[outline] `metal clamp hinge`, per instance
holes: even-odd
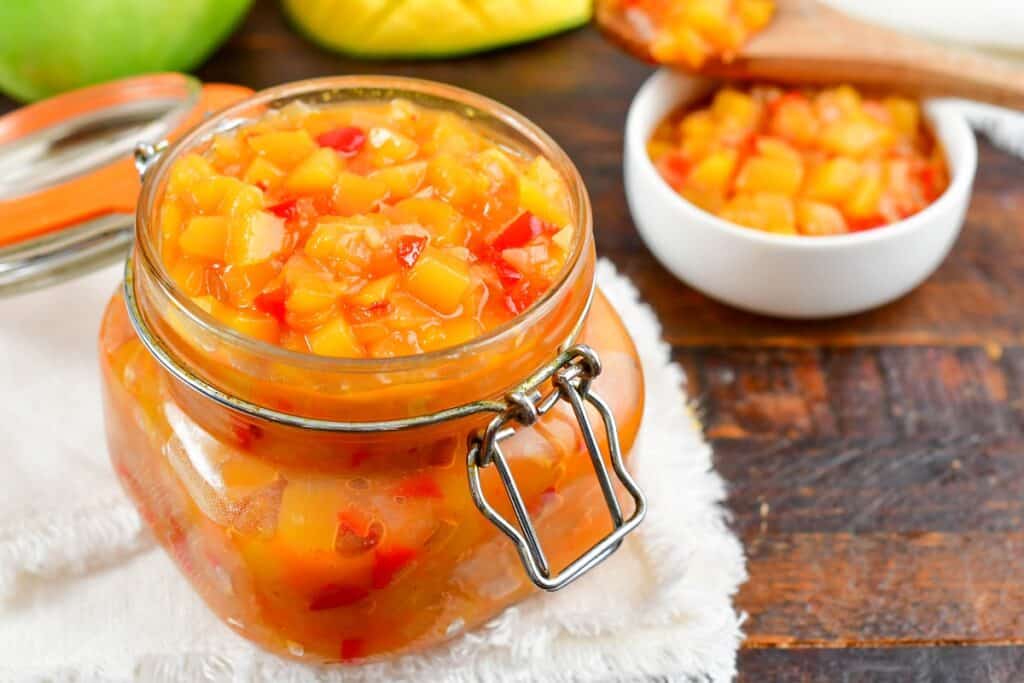
[[[618,549],[624,537],[638,526],[646,514],[646,500],[625,467],[613,414],[607,404],[591,390],[592,380],[601,373],[600,359],[588,346],[577,345],[564,352],[549,374],[540,378],[535,386],[523,388],[506,396],[507,409],[492,420],[484,431],[471,440],[468,458],[469,484],[474,501],[482,513],[515,543],[525,570],[533,583],[544,590],[553,591],[563,588],[604,560]],[[611,516],[613,531],[554,576],[520,492],[517,486],[508,461],[501,448],[501,442],[515,434],[512,422],[524,427],[532,426],[562,399],[571,405]],[[508,521],[487,501],[481,485],[480,470],[492,464],[496,466],[519,526]],[[595,431],[586,409],[587,402],[596,409],[604,425],[611,465],[617,478],[633,500],[634,508],[631,517],[625,519]],[[537,389],[550,380],[553,387],[544,395]]]

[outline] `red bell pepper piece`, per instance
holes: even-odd
[[[343,661],[348,661],[360,659],[365,655],[365,643],[363,639],[357,638],[347,638],[342,640],[340,648],[340,659]]]
[[[503,287],[507,290],[512,288],[523,279],[523,275],[510,264],[502,258],[499,257],[493,261],[495,269]]]
[[[364,145],[366,141],[366,134],[361,128],[352,126],[334,129],[320,135],[315,139],[320,146],[332,148],[346,156],[355,156]]]
[[[503,230],[492,243],[493,248],[499,251],[510,248],[516,248],[524,246],[537,236],[545,232],[546,224],[530,212],[524,212],[507,226]]]
[[[529,280],[524,280],[507,293],[504,302],[507,309],[516,316],[531,307],[537,299],[538,294]]]
[[[310,611],[322,611],[350,605],[360,601],[368,596],[369,591],[362,587],[344,584],[326,584],[310,602],[309,607]]]
[[[416,263],[425,247],[427,242],[427,238],[422,236],[406,235],[399,238],[396,251],[399,262],[405,269],[411,269]]]
[[[253,303],[254,308],[275,318],[283,325],[285,324],[286,310],[285,303],[287,296],[283,286],[279,288],[263,292],[254,298]]]
[[[379,590],[387,587],[392,581],[397,573],[414,560],[417,555],[417,551],[409,547],[394,545],[389,547],[376,550],[371,582],[372,587]]]
[[[286,200],[267,208],[268,211],[281,218],[288,220],[296,218],[299,214],[298,206],[297,205],[298,201],[297,197],[292,199]]]
[[[677,190],[682,189],[685,185],[686,180],[692,167],[691,162],[679,152],[669,152],[658,161],[657,165],[662,176],[670,186]]]
[[[432,498],[439,499],[443,497],[442,491],[434,478],[427,474],[419,474],[406,479],[402,483],[398,485],[394,491],[394,495],[409,498]]]

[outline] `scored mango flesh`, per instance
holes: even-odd
[[[776,10],[774,0],[618,0],[627,18],[647,41],[651,56],[659,62],[685,65],[696,70],[713,58],[729,62],[750,38],[769,24]]]
[[[708,106],[674,113],[659,126],[649,143],[649,154],[664,179],[683,197],[706,210],[739,225],[779,234],[817,236],[842,234],[880,227],[914,215],[936,200],[949,185],[949,174],[941,148],[922,121],[919,103],[902,97],[868,98],[847,85],[828,89],[784,92],[778,88],[759,86],[745,92],[729,88],[717,92]]]
[[[566,184],[547,159],[497,143],[483,128],[455,114],[398,101],[310,107],[297,102],[214,138],[206,149],[182,157],[172,166],[160,214],[161,256],[170,276],[193,302],[220,323],[244,335],[296,351],[334,357],[377,358],[413,355],[463,344],[523,313],[551,288],[559,276],[577,237]]]
[[[367,57],[440,57],[464,54],[540,38],[585,24],[592,14],[592,0],[365,0],[283,0],[283,6],[295,25],[304,33],[323,46],[349,54]]]

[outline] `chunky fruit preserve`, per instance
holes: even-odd
[[[842,234],[876,228],[912,216],[934,202],[945,190],[950,179],[942,150],[923,122],[919,103],[902,97],[866,97],[848,85],[816,91],[791,91],[759,86],[745,92],[729,88],[717,92],[708,106],[675,113],[660,125],[649,144],[649,154],[666,181],[685,198],[704,209],[734,223],[772,233],[817,236]]]
[[[297,103],[215,138],[207,151],[186,155],[173,166],[162,211],[162,259],[177,284],[207,313],[238,332],[292,349],[327,356],[376,358],[411,355],[464,343],[522,313],[552,286],[564,265],[575,236],[565,183],[546,159],[505,147],[459,116],[398,99],[387,103],[346,105],[314,109]]]
[[[696,70],[710,59],[730,60],[750,37],[768,25],[775,12],[775,0],[619,0],[626,16],[643,37],[648,40],[651,56],[659,62],[684,64]]]
[[[443,85],[397,79],[340,78],[281,86],[222,113],[189,135],[147,172],[141,195],[136,240],[125,289],[107,308],[100,339],[108,439],[114,469],[153,533],[212,610],[236,631],[278,654],[314,662],[365,661],[436,645],[486,621],[534,590],[513,544],[476,508],[467,479],[468,445],[501,410],[506,396],[541,371],[569,344],[587,344],[599,354],[603,371],[592,384],[614,415],[621,447],[627,454],[639,428],[644,399],[641,369],[632,342],[614,310],[594,287],[595,259],[589,201],[571,161],[540,130],[521,117],[483,98]],[[501,449],[553,571],[561,571],[612,531],[612,521],[576,416],[561,400],[529,428],[517,422]],[[479,468],[482,493],[506,519],[516,519],[495,466]],[[597,429],[602,452],[607,454],[607,432]]]

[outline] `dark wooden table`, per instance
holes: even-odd
[[[715,303],[677,281],[657,264],[633,230],[621,183],[622,131],[628,103],[649,71],[608,46],[590,29],[481,57],[429,63],[366,63],[333,56],[302,40],[288,28],[274,3],[261,1],[238,34],[199,72],[204,79],[241,83],[258,88],[307,77],[349,73],[404,74],[450,82],[492,96],[527,114],[557,138],[581,168],[596,205],[598,249],[636,282],[661,319],[677,360],[687,369],[690,395],[699,403],[720,472],[729,480],[735,527],[746,545],[751,578],[738,595],[738,607],[749,614],[740,665],[741,681],[901,682],[906,681],[1024,681],[1024,225],[1024,164],[983,145],[980,172],[966,228],[952,256],[919,291],[879,311],[838,321],[796,324],[743,314]],[[0,98],[0,111],[13,106]]]

